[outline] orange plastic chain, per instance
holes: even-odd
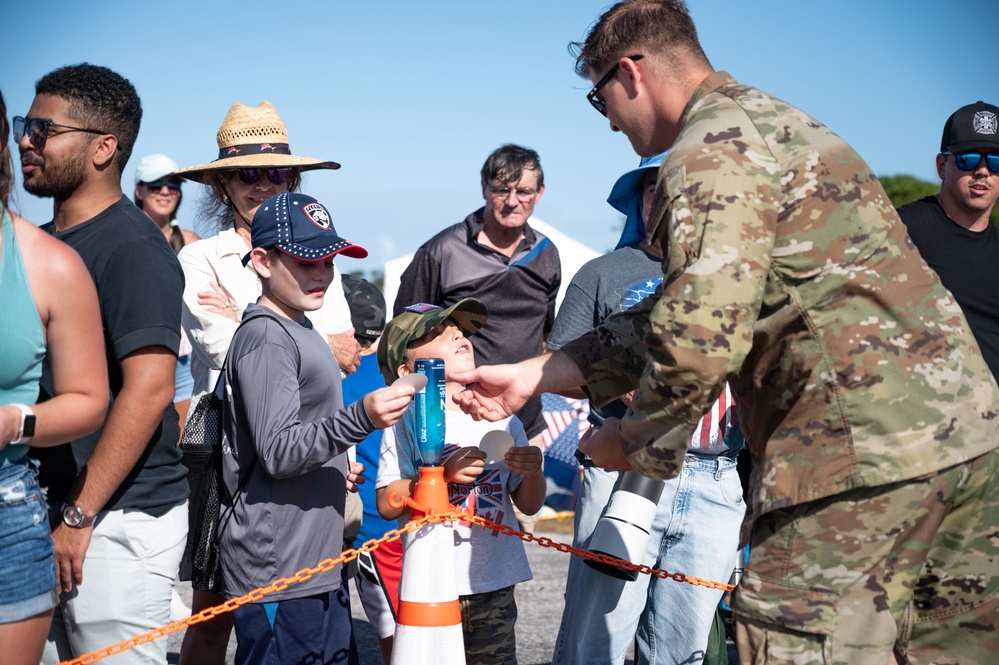
[[[496,531],[504,535],[519,537],[523,542],[534,542],[542,547],[550,547],[564,553],[569,553],[581,558],[612,565],[641,573],[688,584],[726,591],[734,590],[734,585],[708,580],[679,573],[671,573],[663,569],[655,569],[646,565],[636,565],[629,562],[606,555],[572,547],[563,543],[557,543],[546,537],[537,537],[530,533],[518,531],[508,526],[496,524],[484,518],[476,516],[464,516],[462,519]],[[452,518],[448,515],[441,519],[437,517],[429,518],[433,521],[444,521]]]
[[[415,531],[427,523],[443,521],[435,517],[428,516],[408,523],[402,528],[390,530],[380,538],[369,540],[358,548],[344,550],[339,558],[323,560],[314,567],[301,570],[290,577],[280,578],[267,586],[256,589],[241,597],[231,599],[220,605],[206,609],[196,614],[174,622],[124,641],[61,663],[59,665],[80,665],[95,662],[109,656],[117,654],[137,646],[185,629],[189,626],[211,620],[218,615],[233,611],[244,604],[258,602],[268,594],[286,589],[293,584],[306,581],[317,573],[328,572],[340,563],[347,563],[355,559],[362,551],[370,552],[383,543],[398,540],[404,533]],[[455,519],[461,519],[462,515],[456,515]]]
[[[370,540],[357,548],[344,550],[338,558],[322,560],[314,567],[301,570],[290,577],[279,578],[267,586],[256,589],[241,597],[231,599],[220,605],[206,609],[198,613],[129,639],[61,663],[58,665],[80,665],[92,663],[140,645],[185,629],[189,626],[210,620],[219,615],[233,611],[244,604],[258,602],[269,594],[287,589],[291,585],[308,580],[317,573],[329,572],[338,564],[351,562],[362,552],[371,552],[383,543],[398,540],[403,534],[414,531],[427,524],[464,520],[509,536],[516,536],[525,542],[533,542],[542,547],[549,547],[587,559],[679,582],[727,591],[734,589],[732,585],[652,568],[646,565],[639,566],[606,555],[572,547],[563,543],[558,543],[546,537],[537,537],[465,512],[457,511],[446,513],[432,513],[408,523],[403,528],[390,530],[380,538]]]

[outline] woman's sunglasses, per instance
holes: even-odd
[[[273,185],[282,185],[287,181],[291,168],[287,167],[279,168],[244,168],[236,169],[236,174],[240,181],[247,185],[252,185],[257,183],[263,174]]]
[[[160,179],[155,181],[142,183],[151,191],[159,192],[163,187],[167,187],[170,191],[181,191],[181,181],[177,180],[172,180]]]

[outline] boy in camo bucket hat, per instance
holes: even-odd
[[[386,325],[378,348],[379,367],[387,383],[412,372],[415,358],[443,358],[445,371],[445,445],[442,457],[450,502],[458,509],[467,509],[493,522],[518,529],[513,505],[529,516],[538,512],[545,500],[546,484],[542,469],[542,450],[529,444],[523,425],[515,415],[496,422],[476,421],[458,409],[449,397],[465,387],[449,378],[453,374],[474,368],[472,345],[467,338],[479,331],[486,321],[486,307],[475,298],[466,298],[448,308],[425,304],[411,305]],[[455,523],[455,571],[462,616],[464,647],[468,662],[516,662],[514,585],[532,578],[521,539],[495,536],[494,531],[466,523]],[[409,518],[409,508],[395,508],[387,502],[390,495],[411,496],[418,476],[419,451],[414,402],[396,425],[384,430],[376,486],[377,507],[382,517],[404,526]],[[498,439],[506,445],[489,445]]]
[[[467,298],[446,309],[438,306],[422,303],[407,306],[403,313],[396,317],[385,326],[378,350],[379,368],[387,384],[390,384],[402,375],[399,371],[403,365],[407,366],[406,374],[413,371],[412,360],[405,361],[406,350],[412,341],[420,339],[449,319],[453,320],[466,338],[478,332],[486,322],[487,316],[485,306],[475,298]]]

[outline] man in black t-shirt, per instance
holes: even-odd
[[[141,105],[133,85],[110,69],[84,64],[58,69],[40,78],[27,118],[21,118],[20,150],[25,189],[33,195],[54,199],[54,218],[45,228],[78,251],[96,283],[104,328],[112,401],[104,427],[93,435],[39,454],[53,518],[53,536],[61,593],[42,663],[53,663],[99,649],[169,622],[171,591],[186,539],[188,489],[178,444],[179,420],[173,407],[174,373],[179,342],[183,275],[178,262],[160,230],[121,193],[120,179],[140,127]],[[166,643],[159,639],[119,655],[123,663],[166,662]],[[51,375],[43,373],[42,390],[51,394]]]
[[[942,181],[939,194],[906,204],[897,210],[912,240],[926,261],[939,275],[942,283],[954,296],[962,308],[993,376],[999,378],[999,289],[999,229],[988,220],[999,196],[999,107],[979,101],[958,109],[945,123],[940,152],[936,158],[937,172]]]

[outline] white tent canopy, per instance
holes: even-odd
[[[576,240],[533,215],[529,220],[530,226],[548,237],[558,249],[561,261],[562,281],[556,302],[556,307],[560,306],[563,297],[570,281],[581,266],[588,261],[599,256],[599,252]],[[384,266],[384,282],[383,291],[388,309],[388,316],[391,317],[402,274],[409,265],[414,255],[410,254],[387,261]]]

